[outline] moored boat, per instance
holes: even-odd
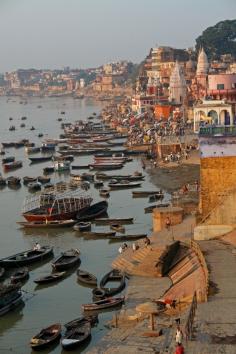
[[[29,157],[29,159],[32,164],[35,163],[39,163],[48,161],[52,160],[53,155],[49,155],[51,156],[47,156],[33,157]]]
[[[79,268],[77,271],[77,280],[82,283],[91,286],[97,286],[97,277],[92,274],[86,271],[82,270]]]
[[[35,192],[40,191],[42,186],[40,182],[32,182],[28,183],[28,188],[29,192]]]
[[[123,180],[120,181],[120,182],[116,180],[111,180],[108,184],[109,188],[112,189],[125,189],[139,187],[141,186],[141,183],[139,182],[131,182]]]
[[[2,259],[0,259],[0,265],[4,267],[4,268],[17,267],[28,265],[33,263],[41,261],[45,259],[53,254],[53,248],[49,246],[42,246],[40,250],[32,250],[32,249],[25,251],[19,253]]]
[[[16,284],[24,281],[28,279],[29,277],[29,269],[27,267],[23,267],[23,268],[18,269],[11,275],[10,280],[12,284]]]
[[[21,184],[21,179],[19,177],[11,176],[7,178],[7,182],[8,186],[12,186],[12,187],[16,186],[20,186]]]
[[[37,178],[38,182],[42,183],[40,184],[50,183],[51,178],[50,177],[42,176],[38,176]]]
[[[72,219],[73,220],[59,220],[45,221],[41,221],[23,222],[17,222],[19,225],[25,228],[54,228],[69,227],[73,226],[76,222],[76,221]]]
[[[109,225],[111,226],[110,227],[111,229],[117,231],[115,232],[124,233],[125,231],[125,227],[121,224],[117,223],[113,223]]]
[[[65,276],[66,272],[64,271],[62,272],[58,272],[52,273],[48,275],[35,279],[34,282],[37,284],[42,284],[49,283],[57,281],[61,279]]]
[[[102,218],[96,219],[94,220],[95,224],[109,225],[112,224],[129,224],[133,223],[133,217],[129,217],[131,218]]]
[[[91,338],[91,324],[89,321],[85,321],[81,323],[80,323],[75,327],[68,329],[63,337],[61,342],[62,346],[65,350],[71,350],[76,348],[82,345]]]
[[[0,316],[4,315],[18,306],[22,303],[22,295],[21,290],[19,284],[11,284],[7,285],[1,285],[0,288]]]
[[[159,203],[161,204],[152,205],[144,208],[145,213],[152,213],[155,208],[162,208],[170,206],[170,203]]]
[[[105,291],[106,296],[112,296],[120,292],[124,289],[125,285],[125,275],[120,271],[116,269],[114,269],[104,275],[100,282],[100,288]],[[113,285],[115,281],[116,282],[119,284],[115,287],[109,287],[109,282],[112,282]]]
[[[58,323],[57,323],[43,329],[36,335],[31,339],[30,344],[31,347],[36,350],[37,349],[42,349],[46,347],[47,347],[53,343],[54,343],[60,339],[61,335],[61,325]]]
[[[54,260],[51,264],[53,268],[54,269],[58,271],[62,271],[67,269],[73,267],[80,262],[80,251],[76,249],[72,249],[61,253],[61,255]]]
[[[76,216],[78,222],[92,220],[100,216],[100,215],[104,215],[107,212],[108,204],[106,201],[102,201],[97,203],[96,203],[85,209],[78,212]]]
[[[115,298],[110,297],[102,300],[101,300],[88,304],[83,304],[82,307],[84,311],[88,311],[101,310],[113,307],[120,305],[124,302],[124,297],[121,297]]]
[[[122,180],[135,181],[142,180],[146,177],[145,176],[141,174],[142,175],[109,175],[104,173],[98,172],[100,173],[96,173],[96,178],[100,180],[112,180],[110,179]]]
[[[99,190],[99,194],[100,196],[105,198],[109,198],[110,194],[110,189],[103,188]]]
[[[36,177],[32,177],[26,176],[24,177],[23,178],[23,183],[24,185],[28,185],[30,183],[36,182],[37,180],[37,178]]]
[[[106,238],[112,236],[113,236],[117,233],[115,231],[107,232],[97,232],[89,231],[85,231],[84,233],[83,231],[83,236],[88,237],[92,237],[90,238],[96,237],[94,238],[98,237],[100,238],[104,237]]]
[[[22,167],[23,165],[22,161],[14,161],[12,162],[11,162],[3,164],[3,168],[5,172],[11,171]]]

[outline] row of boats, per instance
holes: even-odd
[[[63,334],[61,343],[64,349],[72,349],[82,346],[91,336],[91,328],[97,321],[97,315],[85,314],[89,311],[99,311],[119,306],[124,302],[124,296],[118,297],[111,297],[123,290],[125,286],[125,275],[117,270],[111,270],[101,279],[99,288],[97,288],[98,281],[94,275],[84,270],[77,268],[77,279],[80,284],[92,287],[94,302],[81,305],[84,315],[65,324],[65,330]],[[28,250],[0,260],[0,265],[7,268],[18,267],[11,277],[11,283],[7,285],[0,285],[0,315],[3,315],[17,306],[22,302],[22,296],[21,287],[23,282],[29,278],[29,271],[27,267],[19,268],[23,266],[29,265],[47,258],[53,254],[53,249],[48,246],[44,246],[39,250]],[[80,264],[80,251],[75,249],[65,251],[52,262],[53,273],[34,280],[38,284],[52,283],[61,279],[65,276],[68,269],[73,269]],[[60,340],[62,332],[62,328],[61,324],[53,324],[48,327],[43,329],[30,340],[30,346],[35,349],[43,349]],[[0,267],[1,277],[4,274]],[[115,281],[118,286],[113,286]]]

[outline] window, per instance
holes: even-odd
[[[224,90],[224,84],[217,84],[217,90]]]

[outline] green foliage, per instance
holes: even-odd
[[[215,26],[209,27],[205,30],[203,32],[196,40],[196,50],[198,51],[200,47],[203,47],[207,54],[211,59],[219,59],[220,56],[224,54],[232,54],[236,59],[236,20],[227,20],[217,23]]]

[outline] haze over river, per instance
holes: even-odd
[[[0,318],[0,353],[8,353],[27,354],[32,352],[29,346],[30,338],[43,328],[57,322],[63,324],[81,315],[81,304],[92,302],[91,289],[77,283],[76,271],[70,272],[62,281],[39,287],[32,281],[51,272],[50,260],[45,263],[40,263],[30,268],[30,277],[23,287],[25,304]],[[15,190],[5,187],[0,190],[0,259],[31,248],[37,241],[42,245],[50,245],[54,247],[54,256],[59,255],[61,251],[76,248],[81,250],[81,268],[89,271],[97,276],[99,281],[103,275],[111,269],[111,263],[118,253],[119,243],[109,243],[109,240],[101,239],[90,240],[82,237],[73,229],[29,230],[20,229],[16,222],[22,220],[21,211],[23,201],[28,192],[27,187],[22,184],[21,188]],[[27,98],[27,104],[20,104],[21,98],[13,98],[0,97],[0,142],[18,141],[24,138],[36,143],[37,147],[45,138],[58,138],[62,132],[61,123],[57,119],[62,118],[64,122],[73,122],[79,119],[84,120],[94,112],[98,113],[103,108],[93,101],[88,99],[76,100],[69,98]],[[152,225],[151,214],[144,214],[144,207],[148,205],[148,198],[133,199],[131,189],[119,191],[112,191],[108,200],[109,206],[108,211],[109,217],[135,217],[134,224],[126,225],[126,233],[150,233]],[[23,168],[4,174],[0,166],[3,177],[13,175],[21,177],[26,176],[38,176],[43,174],[43,168],[52,164],[48,162],[30,165],[24,148],[8,148],[5,156],[15,156],[17,160],[23,160]],[[84,352],[94,345],[99,338],[104,335],[106,330],[104,326],[107,320],[111,318],[114,312],[100,313],[98,326],[92,329],[92,337],[87,347],[80,350]],[[128,162],[122,170],[107,172],[121,174],[132,173],[137,170],[141,171],[140,159],[134,157],[133,162]],[[69,174],[60,174],[56,173],[51,175],[51,182],[57,182],[61,180],[69,181]],[[85,164],[93,160],[92,156],[84,157],[75,157],[74,164]],[[43,351],[43,353],[64,353],[60,344]],[[93,198],[93,203],[101,200],[96,189],[91,185],[89,192]],[[149,176],[142,183],[142,190],[157,189],[149,182]],[[28,120],[23,121],[26,125],[25,129],[20,127],[22,116],[26,116]],[[109,227],[96,227],[97,232],[103,230],[109,231]],[[17,131],[9,131],[10,125],[15,125]],[[38,133],[44,133],[44,138],[38,138]],[[34,131],[29,130],[32,126],[36,127]],[[78,169],[72,173],[82,173]],[[65,111],[65,115],[61,115],[61,111]],[[4,279],[7,281],[9,273]],[[94,225],[92,230],[96,230]],[[9,121],[10,116],[13,120]]]

